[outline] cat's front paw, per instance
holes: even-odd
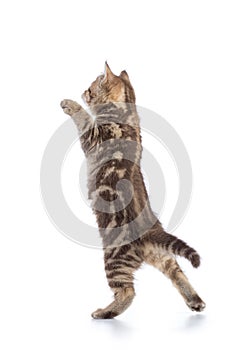
[[[72,116],[76,113],[79,112],[82,107],[76,102],[72,100],[66,99],[64,99],[60,104],[61,107],[65,113],[71,116]]]

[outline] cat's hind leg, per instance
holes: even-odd
[[[92,317],[96,319],[104,319],[113,318],[119,315],[125,311],[131,304],[134,298],[135,294],[133,283],[134,276],[133,275],[134,271],[138,269],[142,263],[142,259],[135,253],[134,249],[129,246],[123,246],[118,248],[108,249],[105,250],[105,269],[108,283],[114,293],[114,301],[105,308],[99,309],[92,313]],[[126,254],[126,250],[129,249]]]
[[[114,301],[105,308],[103,309],[98,309],[94,312],[92,313],[92,317],[95,319],[110,319],[115,317],[119,315],[125,311],[131,304],[133,300],[135,293],[134,294],[134,289],[131,285],[131,287],[121,287],[113,288],[111,289],[115,290],[114,297]]]
[[[167,276],[183,297],[188,307],[193,311],[201,311],[205,308],[205,304],[191,285],[187,278],[181,269],[175,258],[171,255],[164,251],[164,253],[161,249],[157,249],[154,247],[146,251],[150,251],[145,256],[145,261],[150,264],[157,268]]]

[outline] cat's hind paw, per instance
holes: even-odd
[[[72,100],[66,99],[64,99],[60,104],[61,107],[65,113],[71,116],[72,116],[76,113],[79,112],[82,107],[76,102]]]
[[[187,303],[188,307],[193,311],[200,312],[204,310],[206,306],[206,304],[198,297],[195,298],[191,301]]]
[[[114,312],[114,311],[102,309],[97,309],[96,311],[91,314],[91,316],[95,319],[111,319],[115,317],[116,316],[118,315]]]

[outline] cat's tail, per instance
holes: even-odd
[[[153,235],[153,239],[157,245],[171,253],[175,255],[181,256],[184,257],[191,262],[192,266],[196,268],[200,265],[200,257],[196,250],[187,245],[185,242],[170,234],[165,232],[166,231],[160,231],[162,232],[157,232]]]

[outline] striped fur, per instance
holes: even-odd
[[[62,100],[61,105],[65,113],[71,116],[77,126],[82,148],[87,158],[88,174],[88,185],[89,197],[92,201],[92,207],[96,217],[103,243],[105,268],[108,283],[114,293],[114,301],[104,309],[98,309],[91,315],[95,318],[112,318],[119,315],[129,307],[135,295],[133,280],[134,272],[145,262],[152,265],[169,277],[182,296],[189,307],[196,311],[202,311],[206,305],[197,294],[180,268],[176,260],[175,255],[183,256],[191,262],[194,267],[198,267],[200,263],[200,258],[197,252],[183,241],[172,235],[165,232],[150,206],[140,167],[140,163],[142,150],[139,119],[135,104],[135,93],[125,70],[118,76],[114,75],[106,62],[105,69],[105,74],[99,76],[83,94],[83,98],[94,116],[95,120],[77,103],[71,100]]]

